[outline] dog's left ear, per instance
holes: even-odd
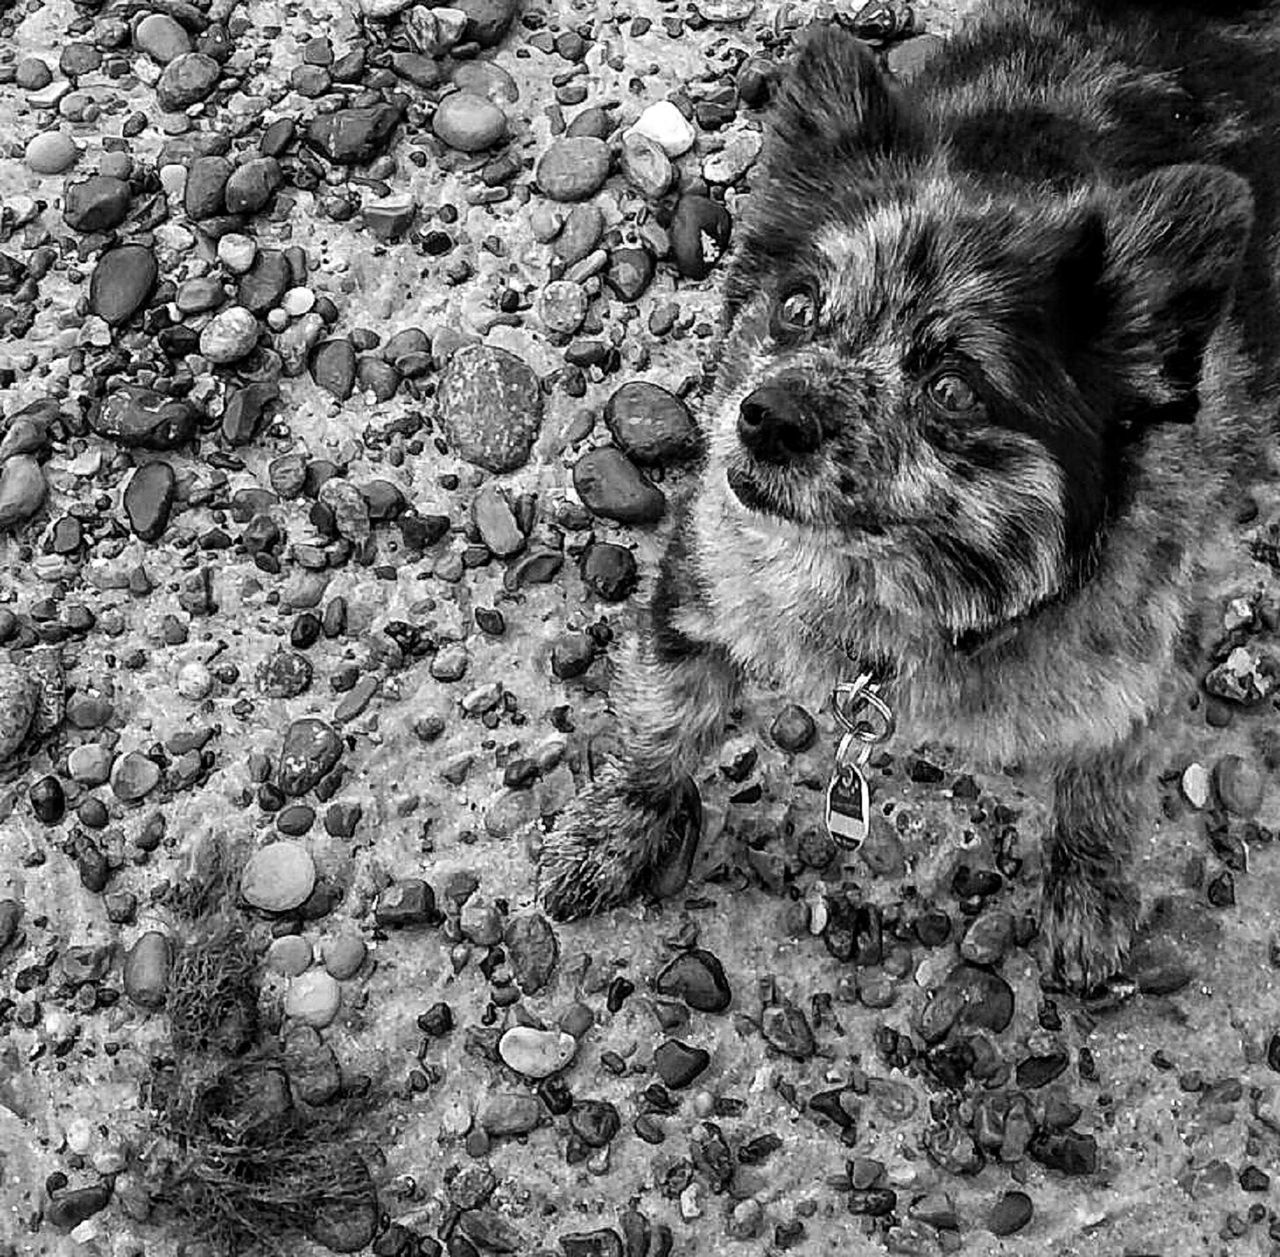
[[[768,122],[774,175],[789,169],[828,173],[833,164],[919,148],[922,127],[897,87],[883,73],[871,48],[845,29],[829,22],[813,23],[802,35],[799,53],[781,85]]]
[[[1125,377],[1139,412],[1132,417],[1139,421],[1193,420],[1198,403],[1197,391],[1207,347],[1230,305],[1253,225],[1253,197],[1247,181],[1221,166],[1185,163],[1160,169],[1123,188],[1108,223],[1108,268],[1122,312],[1111,331],[1114,348],[1126,362]]]

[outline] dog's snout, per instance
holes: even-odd
[[[815,451],[821,442],[821,430],[817,421],[806,409],[791,389],[775,384],[759,387],[741,401],[737,429],[740,441],[753,455],[765,462],[782,463]]]

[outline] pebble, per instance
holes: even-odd
[[[602,238],[604,230],[604,217],[600,207],[594,204],[577,204],[569,211],[559,234],[556,238],[554,251],[557,259],[567,267],[581,261],[594,251]]]
[[[657,200],[669,192],[675,177],[675,168],[659,143],[634,129],[625,134],[622,142],[621,159],[622,170],[627,179],[642,195],[651,200]]]
[[[508,1066],[526,1077],[538,1079],[547,1077],[564,1069],[576,1053],[577,1043],[573,1036],[557,1030],[541,1030],[526,1026],[513,1026],[504,1033],[498,1043],[498,1054]]]
[[[8,759],[22,744],[31,728],[39,701],[38,687],[25,670],[0,658],[0,764]]]
[[[111,785],[116,798],[125,803],[139,802],[159,784],[162,770],[154,760],[140,752],[134,751],[126,754],[116,761],[112,774]]]
[[[130,479],[123,496],[123,505],[131,527],[135,534],[145,541],[156,541],[162,536],[168,524],[177,489],[176,476],[171,466],[162,460],[156,460],[139,467]]]
[[[504,941],[515,980],[526,995],[532,995],[543,989],[551,979],[559,958],[559,944],[554,929],[541,913],[529,913],[511,917],[505,929]]]
[[[108,1181],[70,1190],[65,1188],[57,1193],[44,1209],[44,1219],[61,1229],[68,1230],[77,1227],[105,1208],[111,1199],[112,1187]]]
[[[538,317],[549,331],[563,335],[571,335],[581,327],[588,310],[588,298],[581,284],[566,280],[555,280],[544,286],[537,298]]]
[[[589,136],[562,136],[553,141],[542,155],[535,168],[535,178],[538,186],[545,195],[558,202],[581,201],[594,194],[603,184],[609,172],[610,158],[609,147],[603,140]]]
[[[505,496],[492,481],[480,487],[472,503],[472,519],[482,540],[489,550],[499,557],[508,557],[517,553],[524,548],[525,539],[519,528],[514,514]]]
[[[436,909],[434,892],[426,882],[419,878],[408,877],[397,880],[381,892],[375,906],[375,921],[382,926],[401,926],[427,923],[434,917]]]
[[[542,1122],[544,1110],[537,1096],[517,1093],[504,1093],[490,1097],[481,1110],[478,1118],[481,1128],[493,1137],[507,1137],[523,1135],[532,1131]]]
[[[703,1049],[691,1046],[676,1039],[666,1039],[655,1052],[654,1059],[655,1070],[666,1086],[674,1090],[682,1089],[692,1084],[709,1066],[711,1058],[709,1053]]]
[[[112,751],[98,743],[86,743],[74,748],[68,755],[68,772],[73,780],[83,785],[94,786],[103,784],[109,779],[111,766],[114,758]]]
[[[732,999],[732,992],[722,965],[714,954],[704,949],[696,948],[677,956],[660,971],[655,980],[655,990],[661,995],[684,1000],[689,1006],[700,1011],[716,1013],[727,1009]]]
[[[1219,759],[1214,766],[1213,783],[1219,800],[1224,808],[1232,815],[1244,818],[1256,816],[1261,809],[1264,800],[1266,783],[1265,776],[1256,764],[1238,755],[1228,754]]]
[[[588,452],[573,467],[574,488],[583,504],[595,515],[625,524],[650,524],[660,519],[665,512],[666,496],[615,446],[605,446]]]
[[[701,444],[698,432],[688,408],[682,400],[660,385],[644,381],[632,381],[622,385],[610,396],[603,413],[604,422],[615,442],[630,459],[642,466],[687,460],[699,454]]]
[[[99,175],[94,175],[68,185],[64,194],[63,219],[72,230],[88,233],[111,231],[123,222],[129,210],[131,193],[130,185],[122,179]]]
[[[485,97],[462,89],[447,96],[438,105],[432,121],[433,131],[440,140],[452,148],[465,152],[477,152],[489,148],[503,140],[507,133],[507,119],[502,109]]]
[[[1183,772],[1180,783],[1183,794],[1189,804],[1198,811],[1207,807],[1210,799],[1211,779],[1208,771],[1201,763],[1193,762]]]
[[[328,972],[336,979],[344,981],[354,977],[363,965],[367,954],[367,948],[363,939],[357,934],[343,934],[324,942],[322,949],[323,962]]]
[[[240,885],[241,895],[251,906],[265,911],[281,913],[297,908],[311,895],[316,883],[316,869],[309,851],[302,844],[289,840],[281,840],[262,847],[249,858],[242,873]]]
[[[310,790],[333,769],[341,757],[342,743],[336,731],[326,722],[314,717],[305,717],[294,721],[286,732],[280,758],[277,784],[287,796],[298,797]]]
[[[63,132],[56,131],[39,133],[29,141],[24,152],[24,159],[29,169],[38,174],[59,174],[69,169],[78,160],[79,150],[71,137]]]
[[[1023,1229],[1031,1220],[1033,1213],[1032,1201],[1025,1193],[1018,1191],[1010,1191],[1005,1193],[992,1209],[988,1217],[987,1229],[997,1236],[1005,1236],[1014,1234]]]
[[[542,397],[536,375],[522,359],[505,350],[487,345],[470,345],[456,351],[441,376],[437,397],[439,421],[449,445],[458,456],[493,473],[517,470],[527,462],[542,421]]]
[[[299,1023],[323,1030],[335,1020],[341,1004],[341,986],[331,975],[322,969],[313,969],[290,981],[284,997],[284,1011],[286,1016]]]
[[[136,26],[133,33],[133,44],[160,65],[165,66],[180,56],[192,51],[191,40],[184,27],[172,17],[165,13],[151,13],[144,17]]]
[[[670,231],[672,252],[680,275],[697,281],[706,277],[728,248],[732,229],[732,219],[724,207],[706,197],[698,195],[685,195],[680,199],[671,223]]]
[[[325,1104],[341,1090],[341,1071],[334,1050],[311,1025],[295,1022],[288,1027],[283,1036],[282,1046],[283,1062],[294,1099],[310,1105]]]
[[[306,971],[311,965],[313,958],[312,946],[303,935],[284,935],[272,940],[265,958],[266,965],[272,972],[288,977],[295,977]]]
[[[226,212],[230,214],[252,214],[264,208],[283,181],[283,173],[279,163],[274,157],[257,157],[237,166],[227,180],[224,190]]]
[[[816,722],[804,707],[792,704],[784,708],[775,718],[770,727],[770,736],[779,748],[789,753],[799,753],[811,748],[816,738]]]
[[[981,914],[972,921],[960,943],[960,952],[963,959],[977,965],[990,966],[997,965],[1012,941],[1014,923],[1011,914],[1003,910],[991,910]]]
[[[158,277],[158,264],[150,248],[135,244],[126,244],[104,252],[94,269],[89,285],[89,302],[91,311],[113,326],[127,322],[147,300],[154,290]]]
[[[199,342],[200,353],[215,364],[227,364],[239,361],[247,356],[257,345],[260,333],[258,321],[250,311],[240,306],[232,306],[214,316],[201,332]]]
[[[807,1018],[802,1010],[790,1002],[780,1002],[764,1007],[761,1018],[761,1030],[766,1041],[774,1048],[799,1060],[805,1060],[812,1056],[817,1046]]]
[[[732,184],[744,175],[754,164],[762,148],[762,135],[755,131],[745,131],[731,137],[722,149],[707,156],[702,165],[703,178],[710,184]]]
[[[328,160],[341,165],[360,165],[370,161],[385,150],[400,119],[400,111],[389,105],[382,104],[344,109],[314,117],[307,126],[306,137]]]
[[[189,106],[204,101],[212,91],[221,75],[221,69],[217,61],[202,52],[191,52],[178,55],[167,64],[156,85],[156,97],[161,109],[172,112],[185,109]]]
[[[31,518],[43,505],[47,496],[47,485],[39,462],[30,454],[18,454],[8,458],[0,472],[0,531],[14,528]]]
[[[653,103],[645,108],[631,129],[635,133],[642,135],[657,143],[669,159],[679,157],[693,147],[696,136],[695,128],[674,103],[668,100]]]
[[[152,1010],[162,1005],[167,993],[171,961],[171,951],[168,936],[158,931],[148,931],[140,936],[126,955],[123,974],[125,990],[131,1000],[140,1007]]]
[[[581,562],[581,574],[584,583],[593,594],[607,602],[617,602],[626,599],[634,590],[638,580],[638,569],[634,555],[624,547],[613,543],[593,542],[584,553]]]
[[[592,1231],[560,1235],[559,1242],[564,1257],[625,1257],[622,1241],[615,1231],[607,1227]],[[669,1242],[664,1249],[651,1251],[671,1251]]]
[[[951,1028],[984,1029],[999,1033],[1006,1029],[1013,1017],[1014,997],[1008,983],[998,975],[968,964],[960,964],[953,967],[939,986],[930,995],[919,1015],[919,1029],[926,1041],[932,1043],[940,1041]]]

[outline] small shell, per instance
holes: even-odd
[[[12,756],[25,739],[30,730],[39,701],[38,685],[29,678],[25,670],[8,661],[0,661],[0,764]]]

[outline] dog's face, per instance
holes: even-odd
[[[1120,190],[1086,185],[1067,192],[1017,195],[954,166],[943,135],[933,136],[881,75],[868,49],[837,28],[817,28],[804,47],[772,116],[764,182],[757,181],[727,288],[727,330],[708,416],[709,476],[724,479],[744,530],[798,533],[848,555],[852,565],[871,559],[896,588],[908,590],[921,615],[954,633],[992,628],[1065,591],[1086,576],[1110,514],[1124,502],[1126,467],[1152,423],[1193,420],[1201,359],[1227,302],[1250,224],[1250,199],[1244,182],[1216,166],[1176,166]]]

